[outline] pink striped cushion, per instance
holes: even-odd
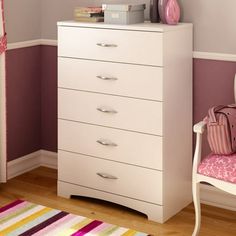
[[[228,182],[235,183],[236,185],[236,153],[234,153],[234,154],[226,156],[227,155],[221,155],[211,154],[204,158],[200,164],[198,168],[198,173],[207,176],[211,177]]]

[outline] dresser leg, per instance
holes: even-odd
[[[69,199],[71,196],[70,191],[68,191],[67,185],[65,185],[59,181],[58,180],[57,194],[58,196],[63,197]]]
[[[160,223],[164,223],[163,213],[163,209],[162,206],[148,203],[131,199],[114,195],[112,194],[101,192],[97,190],[91,189],[84,187],[68,183],[62,181],[58,181],[58,196],[64,197],[69,199],[71,195],[78,196],[82,196],[95,198],[105,200],[110,202],[112,198],[112,202],[129,207],[129,208],[134,209],[147,215],[148,216],[148,220]]]
[[[164,220],[159,206],[151,205],[153,206],[146,206],[145,212],[143,212],[147,215],[148,219],[148,220],[160,223],[164,223]]]

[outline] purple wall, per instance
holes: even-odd
[[[193,68],[194,68],[193,75],[193,95],[194,93],[193,102],[193,113],[194,123],[201,121],[206,115],[209,108],[216,105],[225,104],[229,104],[234,103],[234,90],[233,92],[234,84],[234,76],[236,73],[236,62],[217,61],[213,60],[198,59],[194,59],[194,63]],[[203,139],[203,156],[207,155],[210,151],[207,141],[206,134]]]
[[[39,150],[41,147],[41,88],[40,90],[41,82],[41,50],[39,45],[35,47],[30,47],[22,49],[11,50],[7,51],[6,58],[6,73],[7,77],[6,84],[7,108],[7,156],[9,161],[33,152]]]
[[[7,156],[8,162],[38,150],[43,149],[55,152],[57,151],[57,47],[47,46],[36,46],[12,50],[7,51],[6,62],[7,78],[6,82],[7,104]]]
[[[233,89],[234,85],[234,76],[236,72],[236,62],[230,62],[210,60],[200,59],[194,59],[194,69],[193,73],[194,81],[193,85],[194,89],[194,99],[193,97],[194,103],[193,107],[194,117],[194,122],[200,121],[207,114],[208,108],[214,106],[214,105],[234,103],[234,93]]]
[[[55,152],[57,151],[57,47],[51,46],[38,46],[21,49],[11,50],[7,52],[7,124],[8,136],[7,141],[8,161],[12,160],[38,150],[43,149]],[[208,108],[214,105],[221,104],[229,104],[234,102],[233,89],[233,79],[236,72],[236,62],[229,62],[209,60],[193,59],[194,67],[194,100],[193,107],[194,123],[202,120],[207,113]],[[204,143],[204,155],[208,152],[207,142]]]
[[[41,76],[42,74],[41,81],[41,127],[42,127],[41,132],[41,148],[45,150],[54,151],[52,152],[57,152],[57,47],[51,46],[41,46],[41,61],[42,65]]]

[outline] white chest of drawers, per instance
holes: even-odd
[[[181,24],[174,26],[147,23],[123,26],[114,25],[68,22],[58,22],[58,155],[58,195],[66,197],[73,195],[87,196],[101,199],[127,206],[147,214],[149,219],[159,222],[165,221],[191,202],[191,168],[192,146],[192,24]]]

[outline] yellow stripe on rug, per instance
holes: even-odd
[[[20,227],[25,224],[26,224],[31,221],[44,214],[52,210],[53,210],[53,209],[46,207],[45,208],[21,220],[1,231],[0,230],[0,235],[5,235],[18,228],[19,227]]]
[[[84,220],[78,223],[71,227],[72,228],[75,230],[78,230],[82,228],[93,221],[94,220],[88,219],[90,218],[85,218]]]
[[[84,219],[80,222],[73,225],[68,229],[64,230],[57,235],[59,236],[70,235],[82,228],[93,221],[94,220],[88,219],[90,218],[86,218]]]
[[[137,232],[137,231],[130,229],[121,236],[134,236]]]
[[[31,209],[32,209],[38,205],[35,204],[29,204],[28,206],[24,208],[19,210],[20,211],[14,212],[11,214],[10,214],[6,217],[1,220],[0,221],[0,225],[4,223],[5,222],[6,222],[19,215],[20,215],[25,212]]]

